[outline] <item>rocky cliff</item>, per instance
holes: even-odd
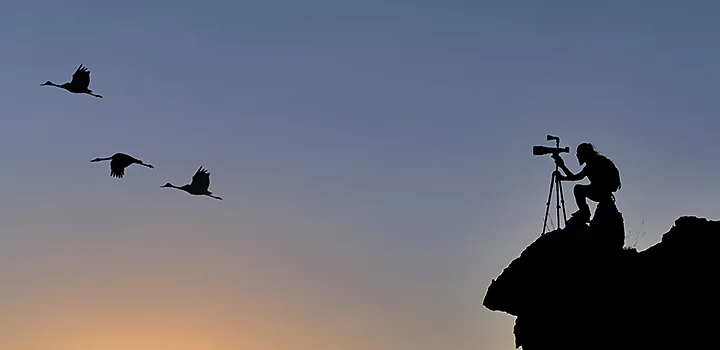
[[[720,222],[689,216],[679,217],[670,231],[664,234],[661,242],[641,252],[624,248],[624,220],[613,203],[599,205],[590,224],[569,222],[565,228],[546,233],[531,244],[492,281],[482,303],[489,310],[505,312],[517,317],[514,329],[516,345],[524,350],[551,349],[697,349],[718,348],[713,335],[717,332],[720,289],[717,278],[720,243]]]

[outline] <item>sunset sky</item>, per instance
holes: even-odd
[[[0,349],[14,350],[514,350],[513,317],[485,310],[481,304],[489,283],[540,234],[553,161],[548,157],[533,157],[532,145],[548,145],[546,134],[558,135],[572,153],[564,155],[571,170],[580,170],[574,155],[576,145],[587,140],[617,163],[624,187],[615,195],[633,245],[638,231],[647,233],[636,243],[639,250],[655,244],[680,215],[718,218],[720,98],[719,2],[575,1],[251,1],[24,1],[4,3],[0,16],[0,117],[0,154],[3,161],[0,212]],[[91,71],[91,87],[104,100],[39,85],[47,80],[66,83],[81,62]],[[165,183],[186,184],[201,164],[211,173],[211,189],[222,201],[159,187]],[[130,166],[123,180],[109,177],[109,164],[88,161],[123,151],[156,167]],[[565,184],[568,214],[576,210],[571,184]]]

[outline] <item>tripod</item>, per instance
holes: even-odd
[[[547,141],[555,141],[556,147],[552,148],[543,146],[533,146],[533,155],[540,156],[548,154],[552,154],[552,157],[555,161],[556,166],[551,179],[550,188],[547,202],[542,234],[544,234],[547,227],[547,220],[549,212],[549,208],[552,196],[553,186],[555,186],[556,194],[556,205],[558,228],[560,228],[560,209],[562,203],[563,216],[567,221],[566,214],[564,197],[560,177],[555,175],[560,173],[558,171],[561,159],[559,153],[569,153],[569,147],[560,148],[560,141],[559,137],[551,135],[547,135]]]
[[[563,216],[564,220],[567,220],[566,215],[564,196],[562,187],[561,182],[559,178],[555,176],[555,171],[551,177],[550,188],[547,202],[542,234],[544,234],[547,227],[547,220],[549,213],[549,209],[552,197],[553,190],[553,186],[555,186],[556,194],[556,207],[557,223],[559,229],[560,227],[560,209],[562,205]],[[555,170],[558,171],[558,165],[556,164]]]

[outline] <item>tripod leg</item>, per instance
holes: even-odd
[[[556,214],[558,229],[559,229],[561,224],[560,217],[560,191],[561,189],[559,177],[554,180],[556,181],[555,186],[556,184]]]
[[[562,206],[563,213],[563,217],[565,221],[567,221],[565,205],[563,190],[562,186],[560,181],[558,181],[557,187],[559,188],[560,198]]]
[[[554,183],[555,183],[555,179],[554,174],[551,178],[550,187],[548,198],[546,204],[546,210],[545,214],[543,227],[542,234],[544,234],[547,226],[547,220],[549,212],[549,208],[552,196],[552,192]]]

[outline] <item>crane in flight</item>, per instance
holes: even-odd
[[[90,83],[90,71],[85,67],[81,64],[72,76],[72,81],[64,83],[60,85],[54,83],[50,81],[46,81],[45,83],[41,84],[41,86],[53,86],[61,88],[66,90],[72,93],[84,93],[99,98],[103,98],[103,96],[93,93],[93,91],[88,88]]]
[[[96,158],[91,160],[90,162],[97,162],[110,160],[110,176],[118,178],[123,178],[125,172],[125,168],[133,164],[137,164],[145,166],[149,168],[154,168],[153,165],[144,163],[143,161],[123,153],[115,153],[113,156],[104,158]]]
[[[222,200],[222,198],[214,195],[208,190],[210,183],[210,173],[201,166],[193,176],[190,184],[186,184],[182,186],[176,186],[170,183],[167,183],[160,187],[167,187],[182,190],[192,195],[205,195],[211,197],[215,199]]]

